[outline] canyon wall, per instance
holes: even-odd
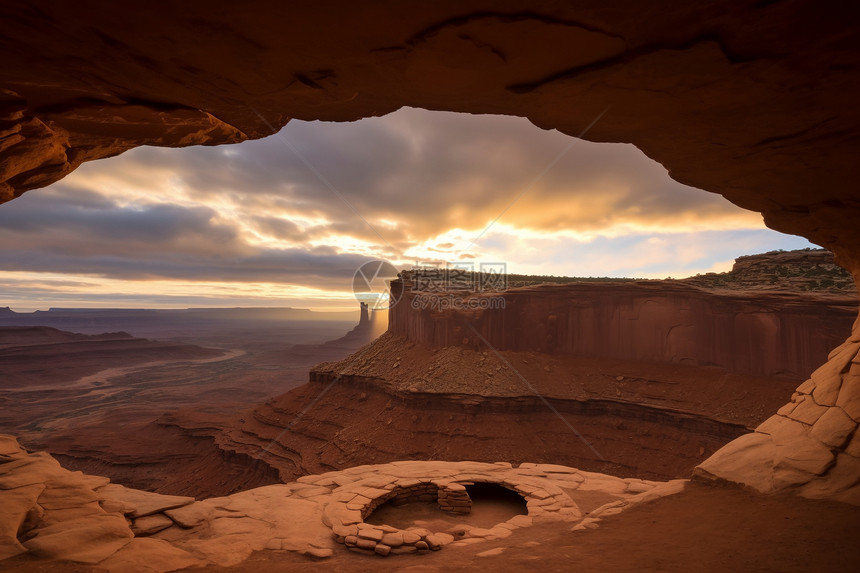
[[[534,286],[470,296],[478,310],[438,309],[424,293],[414,291],[402,281],[394,281],[391,292],[401,300],[391,308],[389,331],[410,341],[437,347],[458,346],[483,350],[487,343],[498,350],[526,351],[720,367],[731,372],[760,376],[782,376],[802,380],[827,358],[828,352],[843,341],[857,313],[855,298],[768,292],[712,292],[675,281],[637,281]]]
[[[285,482],[306,474],[405,459],[485,460],[500,456],[514,464],[533,459],[543,463],[575,464],[590,471],[650,479],[669,479],[689,476],[691,469],[727,442],[748,431],[744,424],[715,418],[712,412],[698,413],[674,410],[653,400],[639,405],[622,397],[588,398],[564,393],[557,398],[544,380],[528,376],[555,410],[548,408],[543,398],[523,388],[513,396],[490,395],[493,389],[472,379],[461,392],[440,391],[436,388],[395,388],[396,380],[351,373],[367,354],[367,350],[341,362],[320,365],[311,372],[310,382],[243,413],[239,423],[215,432],[188,416],[173,422],[191,435],[212,436],[223,450],[253,457],[277,469]],[[378,367],[390,366],[400,356],[424,365],[423,357],[407,355],[401,340],[387,336],[366,348],[376,356],[370,360]],[[478,358],[467,352],[457,365],[465,377]],[[572,424],[580,434],[571,432],[566,424]]]

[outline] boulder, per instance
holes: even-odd
[[[770,436],[754,432],[740,437],[727,444],[698,466],[694,471],[694,475],[711,479],[718,478],[749,486],[763,493],[773,492],[773,471],[777,448]]]
[[[834,448],[840,448],[845,445],[849,438],[857,427],[857,423],[844,412],[842,408],[837,406],[829,408],[813,426],[810,432],[810,435],[827,445]]]
[[[93,564],[102,561],[129,543],[133,535],[125,519],[115,515],[103,514],[59,523],[36,531],[36,535],[22,544],[37,556]]]
[[[844,410],[847,415],[857,422],[860,422],[860,363],[853,363],[850,370],[845,376],[839,394],[836,405]]]
[[[403,535],[400,531],[396,533],[386,533],[382,538],[381,543],[393,548],[401,546],[404,542]]]
[[[46,488],[39,498],[39,503],[45,510],[61,510],[84,506],[88,505],[95,508],[98,504],[99,498],[86,484],[80,473],[65,472],[65,475],[47,480],[45,484]]]
[[[860,459],[844,454],[838,454],[835,462],[825,475],[815,479],[804,485],[798,492],[805,497],[824,499],[836,499],[842,494],[849,491],[860,483]]]
[[[216,515],[216,507],[206,501],[192,503],[178,508],[167,510],[164,513],[178,525],[186,529],[195,527],[200,524]],[[226,512],[223,511],[217,512],[218,516],[223,516]]]
[[[162,514],[154,514],[135,519],[130,527],[135,536],[140,537],[148,536],[173,526],[174,522],[169,518]]]
[[[116,484],[109,484],[95,491],[99,499],[116,501],[135,508],[129,515],[134,518],[140,517],[187,505],[192,503],[196,500],[191,497],[163,495],[129,488]]]
[[[0,455],[8,456],[19,455],[25,453],[14,436],[6,434],[0,434]]]
[[[32,508],[36,505],[36,501],[44,489],[44,484],[34,484],[0,492],[0,561],[18,554],[26,552],[25,548],[20,544],[17,538],[19,531]]]
[[[27,485],[42,484],[51,479],[64,475],[68,472],[62,468],[58,462],[45,452],[38,452],[0,465],[0,489],[11,489]]]
[[[856,431],[845,447],[844,453],[856,458],[860,459],[860,432]]]
[[[826,411],[828,407],[817,404],[811,396],[800,395],[794,408],[788,413],[783,415],[800,422],[809,425],[814,424]],[[779,413],[783,413],[781,409]]]
[[[841,387],[843,383],[843,373],[852,365],[852,360],[857,354],[859,344],[847,342],[835,350],[826,362],[812,373],[811,378],[815,385],[812,395],[817,404],[831,406],[835,404]]]
[[[329,558],[333,555],[333,551],[330,547],[326,547],[308,546],[302,553],[314,559],[319,560]]]
[[[806,436],[802,436],[783,445],[777,445],[774,456],[774,489],[779,490],[804,483],[817,475],[821,475],[833,464],[835,457],[830,448],[813,438]]]

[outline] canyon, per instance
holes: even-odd
[[[0,390],[0,427],[13,432],[28,448],[48,450],[70,468],[110,476],[115,480],[142,489],[200,495],[218,495],[277,481],[277,473],[263,463],[216,448],[210,439],[190,437],[158,422],[166,412],[189,407],[211,414],[218,419],[307,381],[307,370],[319,361],[343,356],[375,337],[385,324],[366,315],[344,336],[337,337],[352,326],[359,313],[332,313],[314,321],[318,313],[273,310],[262,313],[258,311],[117,311],[57,310],[38,313],[5,313],[0,324],[45,323],[89,332],[119,326],[141,335],[156,336],[161,340],[144,339],[124,332],[98,335],[75,334],[47,326],[0,326],[0,368],[3,374]]]
[[[156,1],[138,5],[100,3],[3,3],[0,72],[0,200],[7,201],[62,178],[84,162],[112,156],[137,146],[219,145],[271,135],[293,118],[345,121],[388,113],[402,107],[525,116],[537,126],[596,141],[632,143],[665,167],[676,181],[719,194],[739,206],[761,213],[769,228],[803,236],[833,252],[839,264],[860,281],[860,232],[856,224],[858,167],[860,28],[853,4],[828,5],[802,0],[776,2],[610,3],[437,2],[420,8],[391,1],[369,7],[343,2],[291,5],[265,0],[236,4],[204,2],[172,3]],[[781,356],[764,344],[760,365],[729,339],[723,348],[698,348],[639,333],[630,340],[652,342],[641,351],[655,365],[630,372],[617,356],[578,356],[564,352],[600,352],[614,336],[633,351],[611,314],[600,345],[575,337],[563,309],[547,304],[546,286],[505,295],[546,320],[532,326],[512,313],[509,320],[531,338],[506,339],[498,316],[481,312],[477,318],[450,315],[437,326],[429,314],[392,322],[392,332],[351,359],[315,367],[310,386],[256,408],[227,431],[208,438],[222,450],[247,451],[283,475],[313,470],[314,464],[289,447],[290,439],[318,448],[340,432],[333,449],[318,452],[327,467],[353,463],[360,447],[377,447],[379,459],[394,454],[389,445],[406,436],[411,396],[447,414],[454,435],[468,424],[457,415],[514,408],[522,380],[503,369],[552,356],[545,368],[574,372],[584,357],[612,363],[598,384],[618,383],[616,391],[636,404],[601,404],[602,411],[668,421],[661,403],[668,399],[689,418],[696,413],[696,390],[671,393],[686,384],[663,384],[649,404],[648,379],[680,382],[706,378],[701,368],[726,372],[727,394],[741,397],[749,409],[703,414],[744,433],[704,459],[715,442],[690,441],[683,463],[657,468],[668,475],[694,465],[697,480],[741,484],[767,496],[733,497],[744,508],[722,524],[731,529],[751,513],[755,532],[717,545],[742,553],[754,544],[754,533],[775,529],[788,534],[789,542],[769,537],[770,558],[762,566],[856,570],[857,556],[840,531],[856,531],[856,513],[843,514],[822,502],[777,497],[784,492],[857,504],[859,487],[860,324],[839,326],[842,340],[810,374],[804,370],[821,350],[816,333],[776,318],[719,319],[698,327],[660,295],[651,306],[627,293],[628,307],[655,310],[646,322],[660,329],[674,324],[696,339],[716,343],[736,326],[754,342],[759,334],[782,332],[800,352]],[[439,349],[467,375],[467,387],[481,397],[444,403],[418,378],[407,380],[405,392],[387,372],[413,366],[435,367],[431,354]],[[731,376],[783,377],[796,391],[780,387],[782,406],[739,394]],[[668,500],[618,516],[642,527],[647,537],[657,515],[695,527],[684,512],[659,512],[684,502]],[[10,523],[40,520],[38,500],[47,481],[4,490],[20,501]],[[600,450],[621,456],[621,449],[575,433],[568,449],[584,463],[602,463]],[[93,493],[79,493],[88,514],[110,522],[117,539],[130,539],[121,511],[106,512]],[[176,414],[165,426],[212,434],[204,411]],[[673,302],[705,317],[692,286],[666,285]],[[31,455],[4,437],[3,467],[11,473]],[[347,405],[311,419],[312,406],[341,391]],[[792,296],[759,293],[774,308],[785,303],[802,316],[804,305]],[[736,295],[714,294],[728,317],[746,308]],[[733,498],[715,485],[702,495],[677,498],[702,502]],[[507,418],[493,433],[528,427],[529,414]],[[549,396],[539,405],[556,404],[550,375],[531,383]],[[378,421],[370,429],[354,405],[369,402]],[[510,554],[527,559],[528,549],[486,556],[498,568]],[[810,526],[793,529],[772,523],[780,514]],[[473,338],[490,337],[505,348],[482,351]],[[800,545],[811,560],[784,561]],[[484,441],[479,434],[468,440],[470,452],[481,451]],[[610,549],[636,536],[603,537]],[[566,301],[589,286],[566,287]],[[443,386],[446,393],[462,381],[450,375]],[[645,548],[649,566],[660,566],[660,558]],[[840,550],[848,557],[836,565],[830,555]],[[651,375],[651,368],[672,368],[672,374]],[[396,408],[405,413],[401,420],[386,412]],[[793,515],[781,503],[804,508]],[[408,444],[429,445],[417,435]],[[658,526],[665,541],[672,531]],[[561,396],[573,405],[579,395]]]
[[[10,436],[0,437],[0,492],[12,492],[4,511],[16,525],[0,532],[0,550],[11,572],[42,565],[64,571],[64,559],[96,571],[165,571],[178,568],[295,566],[316,570],[316,565],[361,570],[382,566],[345,560],[341,551],[400,559],[441,551],[430,567],[449,567],[503,555],[526,563],[570,546],[561,529],[589,536],[608,527],[614,536],[626,516],[667,501],[673,523],[693,513],[738,511],[752,500],[688,481],[691,473],[724,445],[758,427],[826,355],[855,317],[857,298],[830,285],[812,290],[799,280],[782,283],[782,291],[743,290],[750,273],[765,275],[792,256],[805,261],[788,274],[804,277],[833,261],[828,252],[806,255],[779,253],[759,256],[754,271],[740,261],[732,272],[707,279],[720,287],[689,285],[696,280],[524,285],[491,294],[511,301],[495,321],[449,309],[429,316],[412,308],[408,272],[391,286],[401,294],[384,329],[380,314],[362,309],[358,325],[342,337],[323,343],[273,347],[270,338],[220,335],[221,348],[139,339],[128,334],[76,335],[48,327],[18,326],[0,328],[0,364],[12,375],[4,388],[4,423],[30,444],[45,444],[54,454],[26,452]],[[499,324],[514,325],[525,309],[538,329],[563,308],[572,316],[554,322],[617,333],[606,347],[546,346],[547,338],[517,337],[537,346],[496,349],[487,338],[506,343]],[[723,336],[708,341],[709,356],[744,356],[758,339],[772,344],[768,374],[747,372],[743,359],[713,365],[700,356],[677,354],[667,342],[680,317],[693,325],[723,324]],[[462,518],[476,501],[463,494],[476,484],[499,484],[521,495],[527,512],[476,524]],[[297,370],[328,356],[337,360],[313,365],[308,382],[255,406],[261,392],[274,392]],[[804,511],[830,523],[850,524],[854,514],[832,506],[810,506]],[[617,334],[631,328],[656,344],[619,345]],[[578,319],[582,308],[599,309],[601,323]],[[781,498],[770,510],[794,516],[793,503]],[[851,555],[830,562],[834,570],[852,570]],[[730,536],[710,530],[709,539],[728,544]],[[559,341],[587,335],[557,330]],[[265,367],[274,376],[258,378]],[[193,337],[190,324],[180,334]]]
[[[125,333],[82,335],[33,325],[3,328],[3,424],[31,448],[46,449],[70,468],[108,476],[125,485],[166,493],[202,496],[220,495],[313,473],[399,459],[430,459],[562,463],[588,470],[653,479],[684,477],[722,445],[756,427],[784,403],[796,386],[837,346],[853,319],[857,302],[851,291],[813,282],[824,273],[844,281],[829,252],[818,250],[740,258],[733,272],[676,281],[620,281],[529,284],[512,276],[516,288],[488,295],[504,298],[504,308],[473,311],[414,309],[411,303],[422,293],[409,290],[388,313],[361,311],[359,323],[348,335],[319,344],[283,344],[288,340],[324,339],[350,324],[344,320],[313,322],[314,314],[296,310],[83,311],[5,312],[5,324],[44,323],[91,332],[119,326],[169,342],[140,339]],[[781,291],[753,289],[779,273]],[[406,278],[391,286],[403,290]]]
[[[165,416],[162,421],[215,441],[220,448],[258,459],[279,471],[282,480],[364,464],[409,459],[493,461],[501,456],[512,462],[561,463],[586,470],[651,479],[684,477],[725,443],[754,429],[788,400],[796,386],[821,364],[854,320],[858,303],[853,293],[823,287],[810,292],[798,277],[793,291],[788,280],[781,291],[744,290],[753,277],[782,268],[788,256],[804,261],[788,274],[800,277],[833,266],[832,254],[817,252],[761,255],[754,271],[741,258],[734,271],[709,279],[735,285],[734,289],[694,286],[702,277],[677,281],[632,281],[531,285],[484,294],[459,292],[459,296],[503,298],[504,307],[473,310],[414,308],[412,301],[427,294],[413,290],[409,277],[392,282],[393,305],[386,334],[341,361],[319,364],[310,371],[310,382],[224,422],[190,409]]]

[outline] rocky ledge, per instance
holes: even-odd
[[[724,446],[695,470],[695,475],[709,479],[719,479],[747,485],[763,493],[772,493],[793,490],[806,497],[835,500],[860,505],[860,434],[856,431],[860,422],[860,335],[856,334],[830,353],[828,361],[812,373],[811,377],[798,387],[790,402],[756,428],[753,433],[743,435]]]
[[[686,480],[659,482],[609,476],[557,465],[525,463],[515,467],[508,463],[398,461],[303,477],[295,482],[266,486],[223,497],[197,501],[188,497],[160,495],[113,484],[106,478],[68,471],[46,453],[30,453],[22,449],[13,436],[0,436],[0,561],[22,554],[49,560],[64,560],[90,564],[110,571],[161,572],[208,564],[231,566],[242,562],[255,551],[295,551],[320,560],[346,550],[382,555],[426,552],[510,536],[513,530],[543,522],[557,522],[573,532],[596,528],[602,517],[618,514],[631,506],[683,491]],[[468,513],[471,502],[464,488],[475,483],[497,484],[523,496],[529,511],[488,529],[459,525],[448,531],[431,531],[418,527],[402,529],[364,522],[382,502],[438,501],[441,509],[455,514]],[[581,511],[576,498],[599,492],[610,501],[588,512]]]
[[[731,271],[726,273],[708,273],[678,281],[706,288],[753,291],[814,292],[845,295],[856,298],[857,289],[850,273],[838,265],[832,253],[824,249],[807,249],[773,252],[737,257]]]

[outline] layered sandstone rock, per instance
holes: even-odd
[[[634,360],[645,362],[667,362],[719,367],[731,372],[761,376],[783,376],[802,380],[826,358],[828,352],[842,341],[857,314],[856,296],[829,297],[770,292],[713,292],[676,281],[639,281],[536,286],[469,296],[476,303],[467,310],[441,309],[434,303],[462,293],[425,294],[398,280],[392,284],[392,293],[401,299],[390,311],[389,331],[409,341],[435,347],[457,346],[482,351],[488,345],[496,349]]]
[[[204,414],[185,412],[170,419],[190,434],[211,436],[222,449],[238,452],[278,469],[284,481],[305,474],[406,458],[493,461],[560,463],[592,471],[652,479],[687,477],[695,466],[727,442],[758,426],[787,399],[797,382],[791,379],[756,377],[728,373],[720,368],[528,352],[476,350],[460,346],[430,347],[388,333],[341,361],[320,364],[311,371],[310,382],[246,411],[233,422],[215,430]]]
[[[338,542],[356,551],[384,556],[441,549],[445,544],[457,545],[506,538],[513,530],[543,522],[568,522],[575,530],[594,529],[601,519],[634,506],[683,491],[685,480],[663,483],[606,476],[559,465],[495,463],[403,461],[305,477],[290,483],[266,486],[227,496],[203,500],[155,494],[111,484],[104,478],[66,471],[47,454],[25,452],[11,435],[0,436],[0,561],[26,552],[45,561],[63,560],[94,565],[94,570],[163,572],[203,565],[236,566],[256,551],[293,551],[318,560],[331,557]],[[528,512],[487,529],[463,525],[457,526],[457,542],[451,533],[415,527],[403,529],[363,522],[384,501],[423,492],[418,496],[449,510],[454,502],[465,508],[469,501],[464,485],[495,483],[515,491],[525,499]],[[582,495],[589,499],[595,491],[610,501],[585,513],[575,502]]]
[[[770,290],[799,293],[818,292],[834,294],[841,293],[847,296],[856,296],[856,289],[851,276],[846,270],[837,265],[832,253],[823,249],[804,249],[789,251],[775,251],[761,254],[742,256],[736,259],[731,271],[727,273],[713,273],[682,279],[682,282],[710,289],[722,289],[752,291]]]
[[[860,417],[860,339],[854,337],[835,349],[825,364],[812,373],[811,377],[797,388],[792,400],[750,434],[745,435],[726,445],[696,469],[696,475],[708,479],[722,479],[745,484],[766,493],[794,490],[807,497],[835,499],[860,506],[860,436],[856,432]]]

